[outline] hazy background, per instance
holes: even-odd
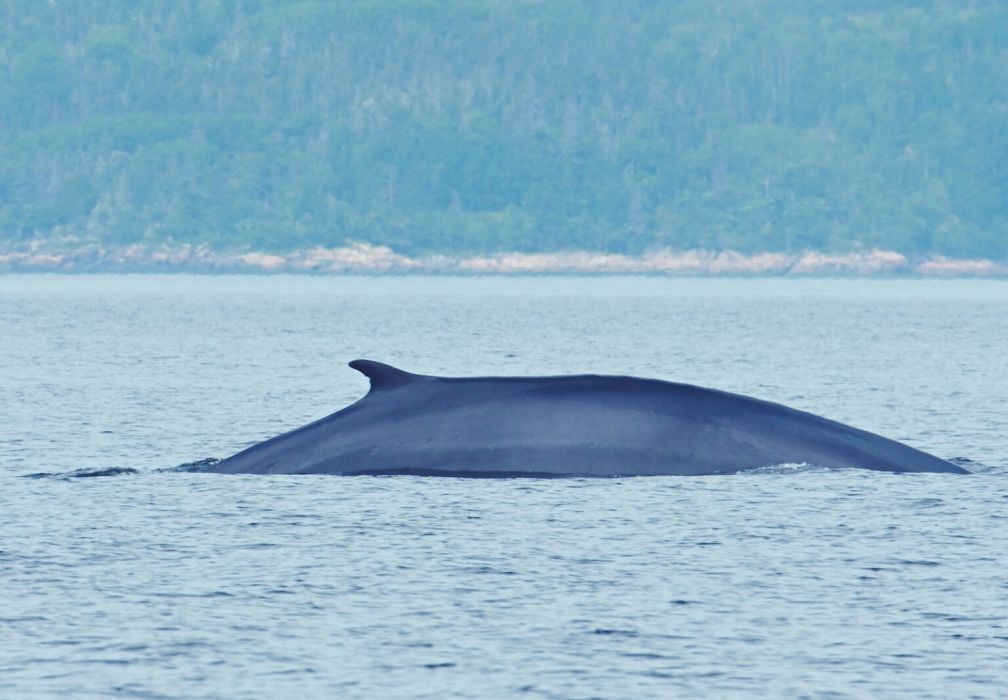
[[[0,242],[9,249],[42,241],[81,240],[121,246],[136,243],[207,244],[215,250],[285,251],[358,242],[388,246],[401,255],[484,255],[504,251],[542,252],[578,250],[636,255],[654,249],[765,252],[891,250],[906,255],[1008,260],[1008,6],[998,2],[855,0],[840,3],[789,0],[668,3],[553,0],[549,2],[348,0],[340,2],[272,0],[0,0]]]

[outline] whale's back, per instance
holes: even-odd
[[[588,375],[544,377],[443,378],[408,374],[376,362],[355,361],[352,365],[371,377],[371,391],[356,404],[320,420],[252,447],[218,464],[216,471],[249,473],[442,474],[473,476],[601,476],[728,473],[781,464],[802,462],[832,468],[860,467],[890,471],[963,471],[957,466],[900,443],[782,405],[702,387],[631,377]]]

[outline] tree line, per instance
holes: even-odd
[[[220,248],[280,250],[357,241],[386,245],[406,254],[582,249],[636,254],[654,248],[766,251],[890,249],[912,255],[1008,257],[1008,5],[975,0],[847,0],[724,0],[690,3],[599,0],[341,0],[0,0],[0,238],[17,241],[73,236],[119,244],[156,241],[205,242]]]

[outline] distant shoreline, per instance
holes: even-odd
[[[908,277],[932,278],[947,277],[1008,278],[1008,262],[980,259],[959,259],[935,255],[913,258],[894,251],[878,250],[841,253],[816,252],[744,254],[732,251],[674,250],[664,249],[633,255],[578,251],[543,253],[512,252],[469,256],[430,255],[414,257],[402,255],[385,246],[354,243],[332,248],[318,247],[295,250],[286,253],[216,250],[207,245],[159,243],[115,246],[96,242],[68,241],[31,241],[17,246],[0,244],[0,273],[37,272],[88,273],[299,274],[421,274],[478,275],[579,274],[639,274],[665,276],[736,276],[769,277],[793,276]]]

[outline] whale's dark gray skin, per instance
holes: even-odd
[[[857,467],[892,472],[969,473],[956,465],[900,443],[783,405],[696,386],[622,376],[594,376],[444,378],[411,374],[377,362],[359,359],[349,364],[371,380],[371,390],[363,399],[325,418],[253,446],[215,465],[210,471],[225,473],[375,475],[401,474],[482,477],[534,477],[722,474],[792,463],[804,463],[830,468]]]

